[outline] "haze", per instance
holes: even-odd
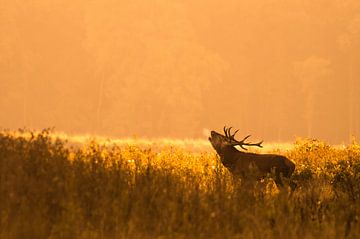
[[[360,0],[257,0],[197,0],[140,0],[125,1],[113,0],[48,0],[26,1],[0,0],[0,127],[8,129],[26,128],[39,129],[50,127],[72,134],[82,134],[87,133],[121,138],[134,136],[141,137],[206,138],[205,133],[212,129],[219,130],[225,125],[240,128],[239,136],[252,134],[254,139],[263,139],[267,141],[292,141],[297,137],[317,138],[332,143],[349,142],[350,136],[360,137]]]

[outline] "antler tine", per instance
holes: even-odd
[[[239,144],[240,147],[245,150],[249,150],[247,148],[243,147],[243,145]]]
[[[223,129],[224,131],[226,137],[227,135],[227,129],[225,125]]]
[[[229,133],[227,135],[230,139],[231,137],[231,131],[232,127],[229,127],[227,132]]]
[[[247,135],[247,136],[243,138],[240,142],[245,144],[245,140],[249,138],[250,136],[251,138],[251,135]]]
[[[263,142],[264,141],[261,141],[257,143],[244,143],[241,145],[252,146],[256,146],[262,148],[264,147],[261,145]]]
[[[264,146],[262,146],[263,140],[255,144],[252,145],[257,146],[261,148]]]
[[[236,130],[232,136],[231,137],[233,140],[234,138],[234,137],[239,130]]]

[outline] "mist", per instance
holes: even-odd
[[[309,0],[259,1],[212,0],[188,1],[169,0],[127,1],[103,0],[83,1],[54,0],[22,1],[0,0],[0,127],[4,129],[15,129],[19,128],[40,129],[48,127],[71,134],[90,134],[121,138],[128,137],[208,138],[204,135],[211,130],[221,130],[224,125],[240,129],[239,135],[248,135],[271,142],[294,141],[295,137],[320,139],[333,144],[348,142],[354,137],[360,139],[360,3],[356,0],[331,0],[313,1]]]

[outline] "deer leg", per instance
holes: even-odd
[[[283,187],[284,186],[280,173],[276,173],[275,180],[274,180],[278,188]]]
[[[293,181],[287,177],[283,177],[281,173],[276,173],[275,180],[274,180],[276,184],[278,187],[279,188],[284,188],[284,186],[286,185],[290,187],[292,193],[297,187],[297,183]],[[284,179],[285,181],[285,185],[284,184]]]
[[[289,184],[290,188],[291,188],[292,192],[295,191],[295,190],[297,187],[298,186],[297,183],[291,180]]]

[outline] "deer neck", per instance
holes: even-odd
[[[222,159],[227,159],[225,158],[233,157],[234,154],[242,153],[235,148],[236,147],[230,146],[226,146],[224,147],[219,150],[217,150],[217,152]]]
[[[218,150],[216,150],[218,154],[223,165],[229,169],[233,168],[235,164],[235,162],[241,153],[241,152],[232,146],[226,146]]]

